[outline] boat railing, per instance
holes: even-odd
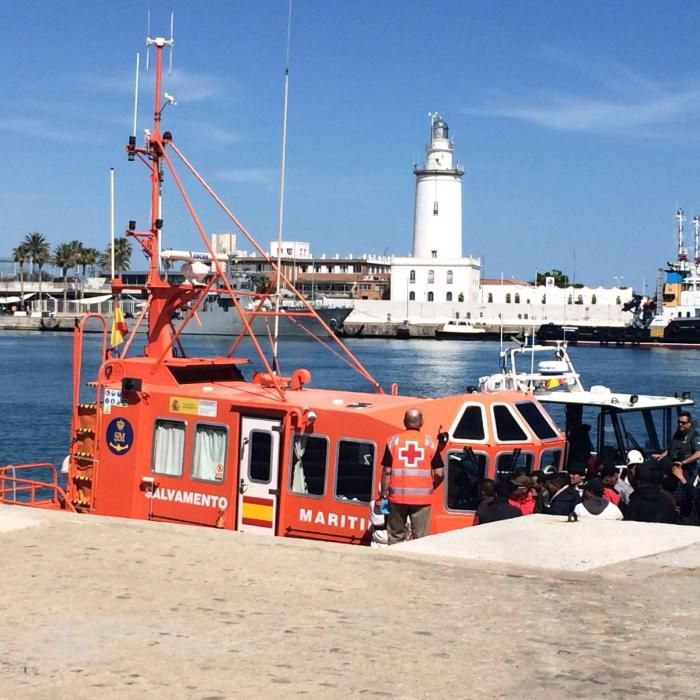
[[[51,509],[64,509],[75,512],[75,510],[58,480],[58,471],[52,463],[29,463],[31,464],[9,465],[0,467],[0,503],[11,505],[21,505]],[[37,478],[42,472],[49,477],[45,479]]]

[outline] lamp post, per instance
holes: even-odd
[[[620,288],[620,284],[624,278],[624,277],[620,275],[615,275],[617,276],[613,276],[613,278],[615,281],[615,286],[618,288]]]

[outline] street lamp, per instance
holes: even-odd
[[[618,288],[620,288],[620,284],[624,278],[624,277],[620,275],[619,276],[615,275],[617,276],[613,276],[613,278],[615,281],[615,286]]]

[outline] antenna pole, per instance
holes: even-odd
[[[135,85],[134,102],[134,110],[133,121],[132,136],[136,137],[137,124],[138,102],[139,80],[140,57],[140,53],[137,51],[136,58]]]
[[[292,0],[289,0],[288,15],[287,47],[286,52],[284,86],[283,118],[282,131],[279,207],[278,218],[277,261],[276,294],[273,342],[273,368],[279,372],[278,361],[279,317],[281,294],[281,274],[282,240],[284,208],[284,198],[286,163],[286,141],[287,125],[289,78],[289,64],[291,29]]]
[[[110,241],[111,275],[111,279],[115,280],[115,171],[113,167],[110,170]]]

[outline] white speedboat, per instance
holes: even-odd
[[[476,327],[469,320],[451,319],[444,324],[435,331],[435,337],[439,339],[470,339],[481,340],[485,339],[486,332],[485,329]]]

